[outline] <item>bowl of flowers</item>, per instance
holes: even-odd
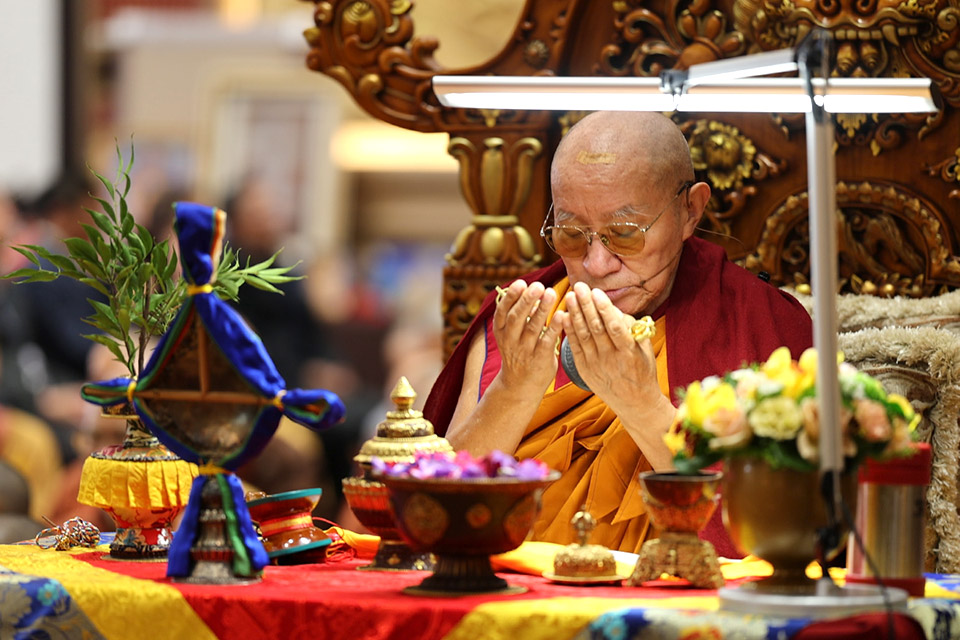
[[[438,558],[434,572],[417,586],[405,588],[407,594],[444,596],[483,593],[511,594],[524,592],[527,588],[509,585],[493,572],[488,556],[513,550],[526,539],[540,510],[542,490],[561,475],[538,460],[519,460],[498,450],[478,459],[463,451],[455,452],[418,453],[412,463],[388,463],[376,458],[371,461],[373,476],[386,486],[397,527],[401,535],[414,550],[431,552]]]
[[[750,585],[760,591],[779,593],[807,593],[815,587],[805,576],[805,568],[817,555],[817,529],[827,525],[827,515],[821,495],[818,469],[821,428],[816,390],[817,352],[810,348],[795,362],[786,347],[775,350],[767,361],[694,382],[681,392],[682,403],[664,441],[674,454],[675,469],[688,474],[723,461],[722,517],[734,543],[743,551],[760,557],[773,564],[773,576]],[[885,459],[911,455],[913,435],[920,418],[905,397],[886,392],[878,380],[839,359],[838,377],[841,394],[840,427],[845,465],[841,480],[842,499],[853,511],[856,499],[856,467],[866,459]],[[828,557],[840,549],[827,550]]]

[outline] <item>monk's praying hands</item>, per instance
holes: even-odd
[[[610,406],[626,408],[656,401],[661,394],[657,379],[655,354],[648,338],[637,340],[632,329],[639,322],[616,307],[602,290],[589,288],[585,283],[579,282],[566,295],[566,312],[558,312],[579,374],[590,389]]]
[[[501,382],[519,391],[526,390],[541,396],[555,375],[557,368],[555,345],[560,332],[560,318],[548,325],[548,314],[555,304],[557,295],[554,289],[545,287],[540,281],[528,285],[522,280],[517,280],[506,289],[500,291],[493,318],[493,333],[501,355]]]

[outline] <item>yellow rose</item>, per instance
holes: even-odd
[[[685,406],[686,412],[689,419],[695,426],[701,426],[706,415],[705,398],[699,381],[695,381],[687,387],[682,406]]]
[[[738,408],[737,401],[737,396],[734,387],[727,383],[723,383],[711,389],[706,395],[705,402],[705,419],[716,414],[720,411],[733,411]]]
[[[773,352],[761,368],[762,373],[769,379],[783,386],[783,393],[792,398],[797,397],[804,387],[800,387],[802,380],[800,369],[791,359],[790,350],[786,347],[780,347]]]
[[[686,446],[686,439],[685,434],[682,429],[680,420],[675,420],[663,437],[663,441],[674,457],[679,452],[685,450]]]
[[[808,348],[802,354],[798,362],[798,366],[801,372],[801,376],[798,385],[800,392],[815,385],[818,363],[818,357],[816,349],[812,348]]]

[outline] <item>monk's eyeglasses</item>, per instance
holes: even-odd
[[[545,219],[540,231],[540,235],[550,249],[558,255],[565,258],[578,258],[585,255],[594,238],[597,237],[605,248],[617,256],[626,257],[637,255],[644,249],[646,232],[655,224],[677,199],[695,183],[688,181],[683,183],[674,196],[661,210],[650,223],[642,227],[638,223],[625,221],[608,224],[597,230],[579,226],[547,224],[553,218],[553,204]]]

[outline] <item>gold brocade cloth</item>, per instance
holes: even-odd
[[[103,635],[110,640],[130,638],[149,638],[153,640],[216,640],[216,637],[174,587],[149,580],[141,580],[95,567],[70,557],[76,553],[89,553],[91,549],[79,549],[68,551],[39,551],[33,546],[3,545],[2,550],[2,566],[26,575],[43,576],[57,580]],[[118,597],[118,591],[123,592],[123,597]]]

